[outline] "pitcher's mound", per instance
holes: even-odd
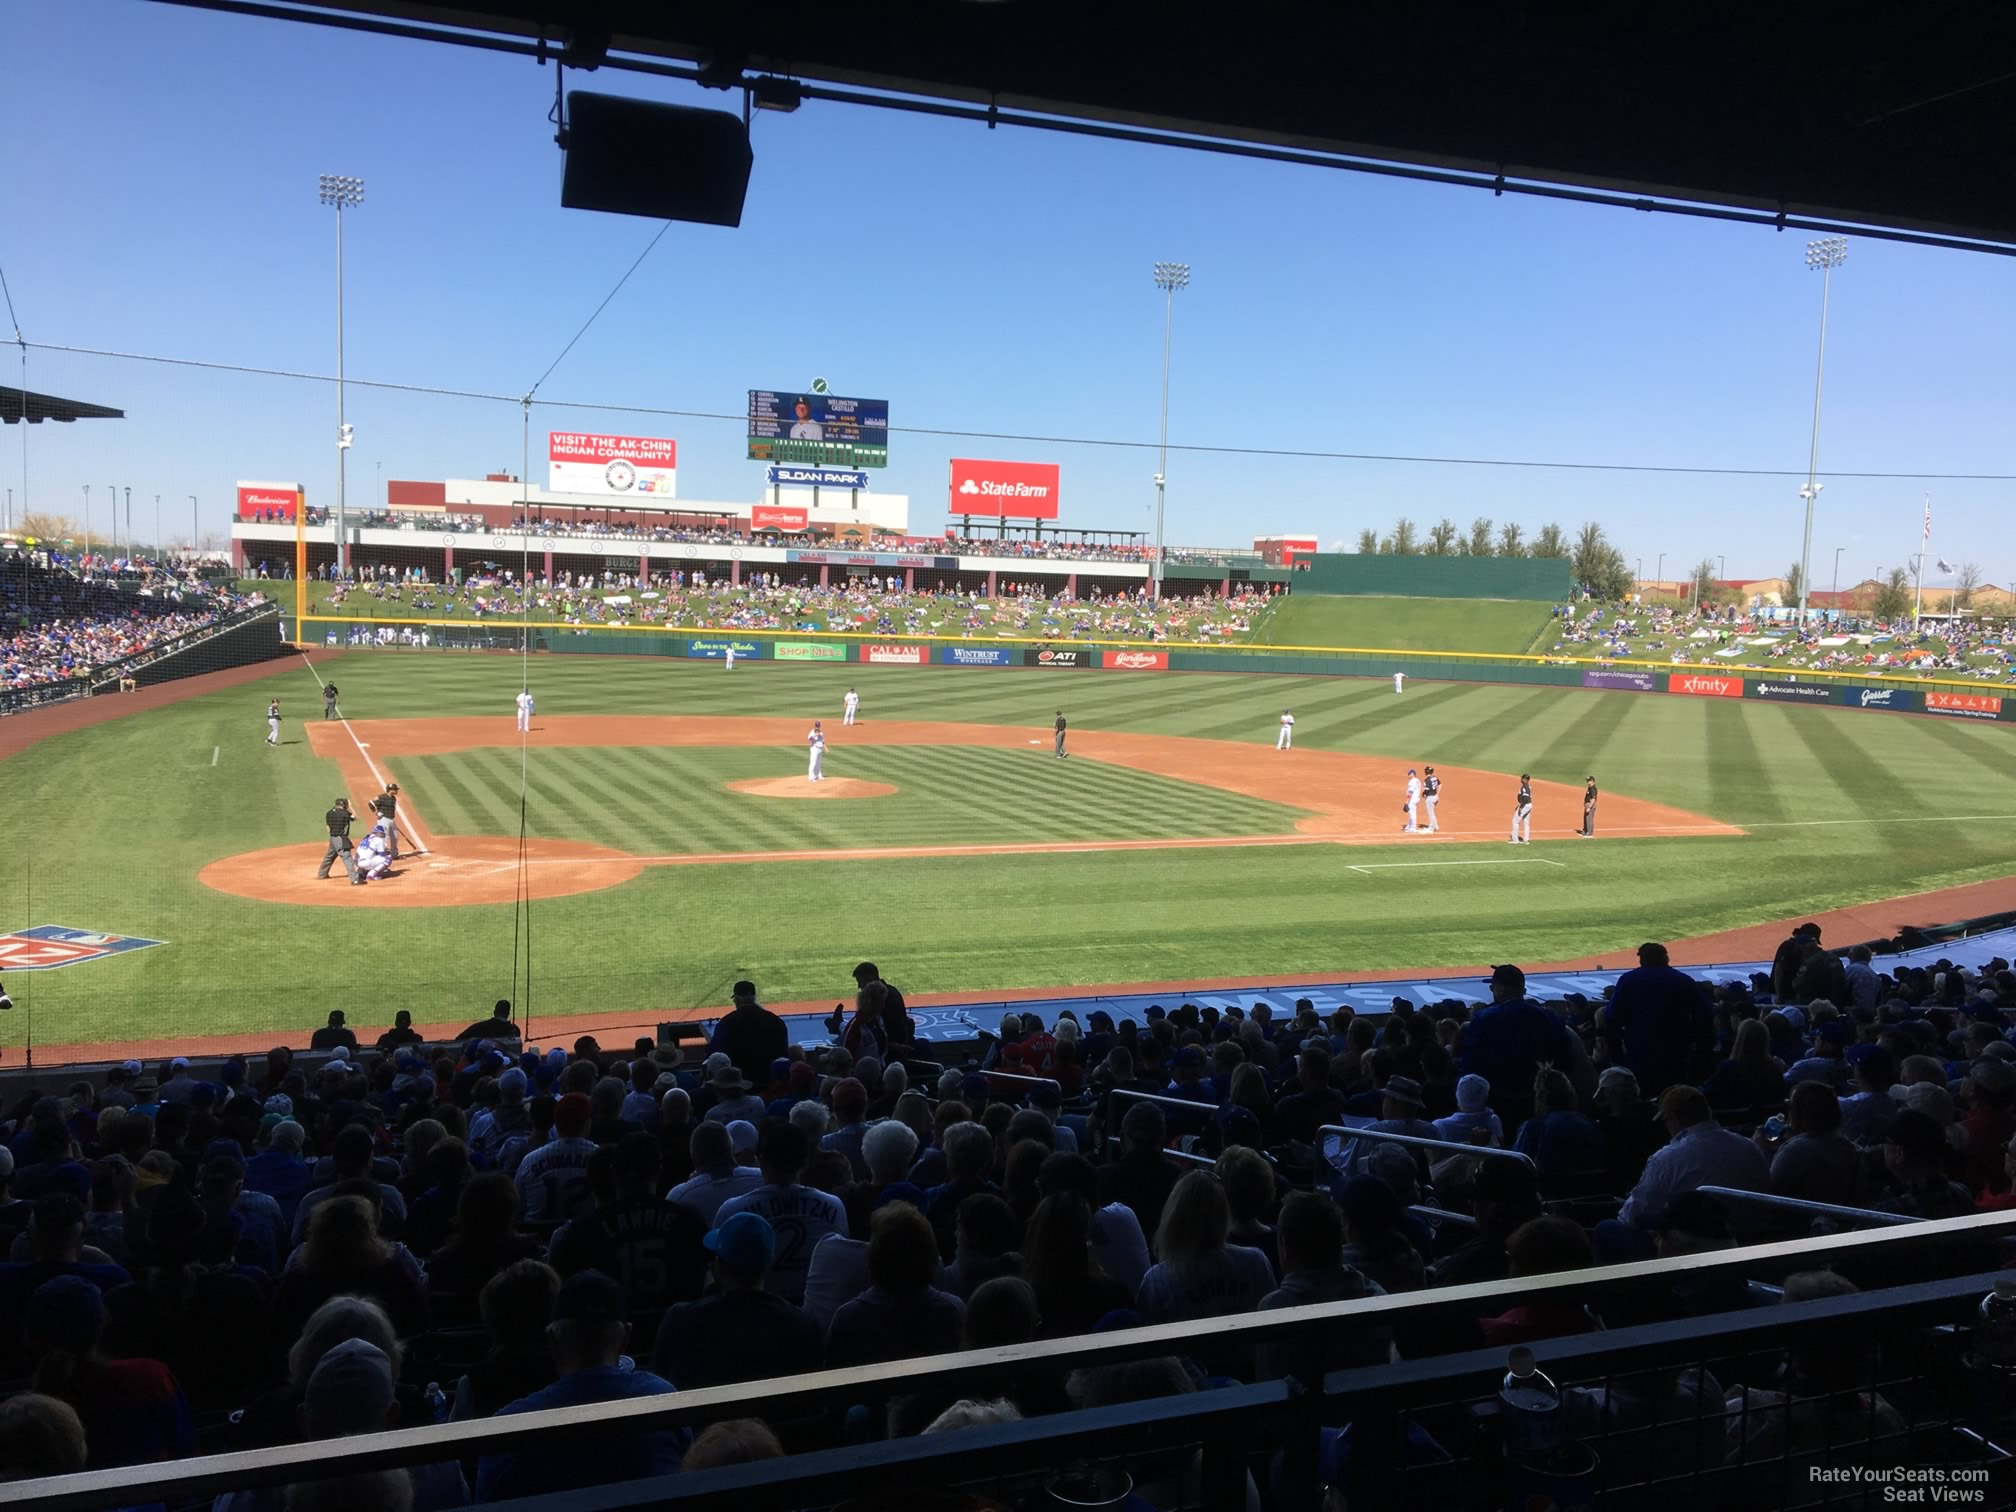
[[[899,790],[892,785],[859,779],[840,777],[825,778],[815,783],[801,777],[738,780],[727,784],[729,791],[761,797],[821,800],[882,797],[894,794]]]

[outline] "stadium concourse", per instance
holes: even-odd
[[[0,1476],[21,1479],[241,1452],[204,1470],[221,1510],[329,1504],[274,1483],[292,1460],[396,1427],[438,1432],[379,1440],[403,1457],[327,1484],[364,1506],[483,1504],[879,1443],[1274,1381],[1285,1372],[1433,1361],[1530,1346],[1565,1362],[1592,1332],[1699,1322],[1707,1339],[1750,1304],[1851,1305],[1858,1287],[1902,1284],[1867,1255],[1834,1271],[1761,1241],[1999,1214],[2016,1206],[2016,986],[1997,935],[1884,958],[1829,950],[1824,925],[1796,929],[1749,975],[1687,976],[1654,944],[1595,1001],[1551,996],[1512,965],[1460,1000],[1399,994],[1382,1020],[1338,1007],[1009,1010],[964,1057],[930,1043],[899,991],[863,962],[852,1006],[801,1034],[739,982],[731,1008],[698,1037],[526,1046],[507,1003],[432,1045],[408,1023],[352,1025],[337,1010],[293,1048],[12,1082],[0,1175]],[[1747,1332],[1725,1358],[1588,1388],[1532,1377],[1502,1402],[1510,1463],[1477,1452],[1463,1411],[1424,1410],[1394,1426],[1369,1407],[1357,1437],[1328,1425],[1318,1477],[1358,1506],[1401,1470],[1463,1462],[1481,1486],[1438,1481],[1443,1505],[1487,1506],[1546,1475],[1593,1495],[1597,1463],[1568,1453],[1574,1439],[1599,1439],[1607,1487],[1669,1476],[1660,1505],[1783,1506],[1788,1479],[1905,1461],[1941,1408],[1927,1382],[1860,1347],[1813,1349]],[[1271,1452],[1142,1442],[1079,1474],[1117,1508],[1317,1506]],[[129,1505],[165,1468],[0,1490],[47,1506]],[[803,1373],[899,1363],[847,1405],[764,1413]],[[620,1436],[561,1446],[534,1412],[612,1407],[649,1417]],[[1323,1329],[1255,1351],[1221,1333],[1297,1307],[1328,1308]],[[1965,1226],[1907,1277],[1959,1279],[1995,1258]],[[920,1357],[1021,1349],[1012,1377],[935,1373]],[[1638,1262],[1631,1290],[1575,1290],[1577,1272]],[[710,1389],[769,1382],[726,1421],[707,1422]],[[994,1494],[849,1505],[1003,1507]],[[2009,1320],[1989,1308],[1974,1348],[2008,1347]],[[1772,1255],[1763,1286],[1729,1267]],[[1545,1409],[1546,1455],[1523,1413]]]

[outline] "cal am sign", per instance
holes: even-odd
[[[950,465],[949,513],[958,516],[1012,517],[1056,520],[1059,512],[1061,467],[1057,464],[953,458]]]
[[[675,439],[583,433],[549,432],[549,490],[553,492],[610,495],[620,497],[673,497],[676,492],[676,443]]]

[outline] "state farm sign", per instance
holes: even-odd
[[[862,660],[871,663],[917,665],[928,664],[930,658],[928,646],[918,645],[870,644],[863,647]]]
[[[237,514],[241,520],[252,519],[262,514],[270,518],[293,521],[301,490],[299,483],[254,483],[242,481],[236,484]]]
[[[1986,694],[1950,693],[1928,690],[1924,696],[1927,712],[1960,717],[1993,720],[2001,717],[2003,700],[1999,695]]]
[[[807,527],[809,516],[808,509],[801,507],[757,505],[752,508],[752,528],[758,530],[768,529],[791,532],[802,531]]]
[[[1696,674],[1671,674],[1668,680],[1668,692],[1675,694],[1710,697],[1739,698],[1743,697],[1743,679],[1739,676],[1720,676]]]
[[[950,465],[949,512],[954,515],[1054,519],[1058,517],[1061,486],[1061,467],[1055,464],[953,458]]]
[[[1125,670],[1168,670],[1170,653],[1123,650],[1105,652],[1102,658],[1102,665],[1108,669]]]

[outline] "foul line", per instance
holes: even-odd
[[[403,791],[400,795],[399,822],[418,843],[418,849],[429,854],[434,853],[434,844],[426,826],[418,819],[417,812],[406,799]],[[369,755],[365,745],[357,736],[346,715],[342,713],[339,702],[337,709],[337,717],[357,752],[371,772],[381,791],[388,785],[386,778]],[[318,699],[325,682],[307,659],[305,652],[300,652],[304,668],[315,681]]]
[[[1566,868],[1566,863],[1540,858],[1523,858],[1487,859],[1390,863],[1352,864],[1346,868],[1355,872],[1365,873],[1378,870],[1432,867],[1479,866],[1495,866],[1529,864],[1539,864]]]

